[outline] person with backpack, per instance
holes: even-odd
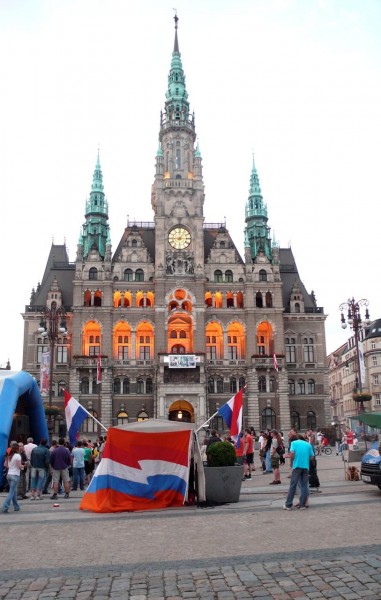
[[[278,431],[274,429],[271,432],[272,441],[270,451],[271,463],[274,475],[274,480],[269,485],[274,485],[281,484],[280,477],[280,460],[283,456],[285,451],[282,439]]]

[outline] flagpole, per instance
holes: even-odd
[[[208,420],[195,431],[195,433],[197,433],[210,422],[213,418],[219,414],[217,410]]]

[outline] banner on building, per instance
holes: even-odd
[[[46,352],[41,354],[40,375],[40,392],[48,394],[49,392],[50,368],[50,352]]]
[[[196,355],[169,355],[169,368],[196,368]]]

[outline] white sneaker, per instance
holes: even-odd
[[[287,505],[285,504],[284,503],[283,508],[284,510],[291,511],[292,509],[292,507],[285,506]]]

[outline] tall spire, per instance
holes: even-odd
[[[267,207],[263,200],[259,179],[253,154],[252,168],[250,178],[249,196],[246,204],[245,213],[246,228],[245,229],[245,245],[250,247],[250,254],[253,260],[261,249],[270,260],[271,258],[271,246],[270,229],[267,224],[268,220],[267,213]]]
[[[108,213],[108,203],[104,195],[103,177],[100,162],[99,149],[98,149],[96,165],[94,170],[91,190],[89,198],[86,202],[86,210],[85,215],[86,221],[83,226],[82,242],[83,250],[83,257],[86,258],[91,249],[97,249],[102,259],[105,256],[106,242],[109,236]]]
[[[168,86],[166,94],[165,110],[166,122],[187,122],[189,119],[189,108],[188,95],[185,82],[185,76],[182,64],[178,40],[178,17],[175,13],[175,36],[170,69],[168,77]]]

